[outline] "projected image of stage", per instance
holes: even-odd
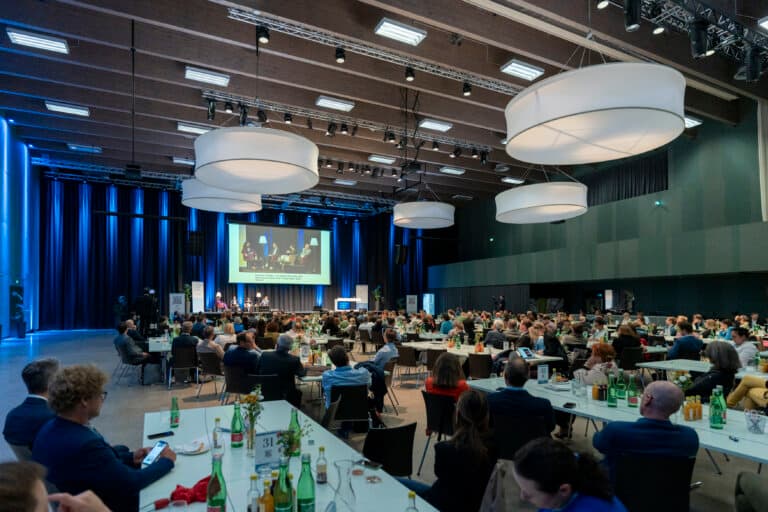
[[[330,232],[322,230],[230,223],[229,228],[229,281],[235,283],[309,284],[330,284]]]

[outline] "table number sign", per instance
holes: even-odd
[[[278,441],[279,431],[256,433],[254,446],[255,450],[255,458],[257,462],[256,467],[268,465],[269,466],[275,466],[279,464],[281,453],[281,446]]]

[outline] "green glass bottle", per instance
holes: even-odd
[[[619,373],[616,385],[617,399],[622,400],[626,398],[627,385],[625,381],[623,369],[619,369]]]
[[[172,401],[170,413],[170,428],[178,428],[180,421],[180,414],[179,410],[177,397],[172,397]]]
[[[244,432],[244,427],[239,402],[235,401],[233,415],[231,425],[231,448],[239,448],[243,446]]]
[[[616,381],[614,376],[611,372],[608,377],[607,400],[607,407],[617,407],[617,390]]]
[[[208,484],[206,499],[207,507],[206,512],[226,512],[227,491],[222,472],[222,457],[219,453],[212,456],[212,468],[211,477]]]
[[[311,457],[309,453],[304,453],[302,456],[302,468],[300,477],[297,486],[297,505],[296,512],[315,512],[315,482],[311,470]]]
[[[627,387],[626,392],[627,405],[630,407],[638,407],[639,403],[639,398],[634,375],[629,375],[629,383]]]
[[[725,394],[724,394],[722,385],[717,385],[716,387],[719,392],[717,397],[720,403],[722,410],[722,419],[723,425],[727,425],[727,403],[725,398]]]
[[[280,464],[280,469],[278,479],[273,491],[274,505],[274,512],[292,512],[293,505],[292,500],[292,490],[289,483],[288,476],[288,457],[281,457]]]
[[[724,409],[722,405],[722,401],[720,399],[722,396],[722,392],[716,388],[713,392],[710,398],[709,411],[710,428],[715,429],[723,429],[725,424],[724,417]]]
[[[288,452],[291,456],[296,456],[300,455],[301,449],[301,428],[298,419],[297,409],[293,408],[291,412],[291,417],[288,429],[292,441],[291,446]]]

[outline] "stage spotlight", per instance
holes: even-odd
[[[208,100],[207,119],[209,121],[213,121],[215,117],[216,109],[216,104],[215,100],[210,99]]]
[[[342,64],[345,62],[346,58],[345,54],[345,50],[341,47],[336,47],[335,52],[335,59],[337,63]]]
[[[596,8],[600,10],[604,9],[610,5],[610,1],[608,0],[598,0],[596,4]]]
[[[355,124],[352,128],[350,135],[354,137],[357,134],[358,128],[357,124],[356,126]]]
[[[480,161],[481,165],[485,165],[487,164],[487,160],[488,154],[486,151],[482,151],[480,154]]]
[[[625,0],[624,15],[625,13],[625,28],[627,32],[633,32],[638,30],[640,26],[641,14],[641,0]]]
[[[343,164],[341,163],[339,163],[337,167],[337,173],[339,174],[343,174]]]
[[[480,158],[479,157],[479,154],[476,148],[472,148],[471,153],[471,158],[476,159]]]
[[[332,162],[330,160],[326,160],[325,167],[328,168],[332,168]]]
[[[413,68],[409,66],[407,66],[405,72],[405,80],[409,82],[411,82],[415,80],[415,73]]]
[[[354,172],[355,168],[353,163],[351,161],[348,165],[348,171],[350,172]]]
[[[349,133],[348,127],[346,123],[342,123],[341,125],[340,132],[341,134],[348,135]]]
[[[704,20],[699,19],[692,22],[689,27],[689,34],[691,45],[691,52],[694,59],[699,59],[705,56],[708,49],[708,34],[707,34],[709,23]]]
[[[246,126],[248,119],[248,109],[246,105],[240,104],[239,107],[240,110],[239,119],[240,126]]]
[[[463,84],[462,94],[466,97],[470,96],[472,93],[472,87],[470,83],[465,81]]]
[[[284,115],[284,120],[285,124],[292,124],[292,114],[286,112]]]
[[[225,104],[225,112],[228,114],[232,114],[234,110],[233,105],[231,102],[227,101]]]
[[[396,138],[394,133],[390,131],[387,135],[387,142],[393,144],[397,143],[396,142]]]
[[[313,129],[313,125],[312,120],[311,118],[307,118],[307,122],[306,120],[307,125],[307,129],[311,130]]]
[[[406,147],[407,145],[407,141],[406,137],[401,137],[400,141],[399,142],[396,146],[397,149],[402,149]]]
[[[402,183],[406,176],[404,170],[399,176],[397,180],[398,183]]]
[[[433,141],[432,144],[432,151],[439,151],[439,149],[440,147],[438,142],[437,141]]]
[[[652,30],[653,35],[659,35],[664,33],[666,29],[663,26],[659,25]]]
[[[270,34],[268,28],[262,25],[256,26],[256,33],[259,44],[268,44],[270,40]]]
[[[397,173],[396,169],[392,169],[391,173],[391,177],[393,178],[397,178]]]
[[[264,111],[260,109],[257,112],[257,118],[260,123],[264,124],[269,123],[269,120],[265,111]]]
[[[337,128],[337,126],[334,122],[329,123],[329,124],[325,133],[326,136],[333,137]]]
[[[761,54],[760,49],[752,45],[746,45],[745,50],[744,64],[745,70],[745,78],[747,82],[757,82],[760,78],[762,70],[761,67]]]
[[[449,155],[450,158],[455,158],[461,156],[462,152],[461,148],[457,147],[456,147],[453,152],[452,151]]]

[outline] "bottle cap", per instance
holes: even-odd
[[[324,446],[320,446],[319,449],[320,452],[324,452],[325,451],[325,447]]]
[[[311,459],[311,455],[308,453],[303,453],[302,456],[302,463],[309,463]]]
[[[271,487],[271,482],[268,478],[267,480],[264,480],[264,487],[268,489]]]
[[[220,418],[218,417],[216,417],[215,420],[215,422],[220,422]]]
[[[258,479],[258,475],[256,474],[251,474],[250,479],[252,481],[254,481]]]
[[[408,493],[408,497],[411,498],[415,498],[416,494],[414,491],[409,491]]]

